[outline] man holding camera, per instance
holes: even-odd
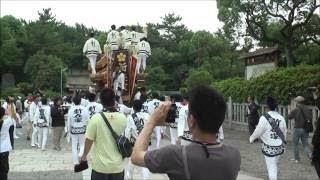
[[[188,121],[189,128],[192,134],[193,138],[190,144],[185,146],[177,145],[169,145],[159,149],[148,151],[149,140],[154,128],[158,125],[163,124],[172,103],[167,102],[159,106],[152,114],[149,120],[145,125],[135,144],[131,158],[134,164],[146,167],[153,173],[166,173],[170,179],[195,179],[199,180],[211,178],[214,179],[236,179],[240,168],[240,152],[236,148],[218,143],[216,137],[219,129],[224,120],[226,109],[226,104],[222,95],[212,88],[207,86],[200,86],[193,89],[190,94]]]

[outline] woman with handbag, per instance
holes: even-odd
[[[269,179],[272,180],[276,180],[277,178],[278,167],[277,166],[280,155],[284,153],[284,145],[286,142],[286,134],[287,130],[286,123],[284,117],[277,112],[275,110],[277,106],[276,100],[271,97],[267,97],[267,106],[268,110],[264,115],[260,117],[259,122],[255,130],[249,139],[250,143],[253,143],[255,139],[260,138],[262,142],[262,151],[264,155],[267,167]]]

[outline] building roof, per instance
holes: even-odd
[[[280,51],[278,45],[277,45],[273,47],[265,48],[257,49],[256,51],[252,52],[246,53],[240,56],[241,59],[249,58],[263,55],[268,54],[274,53],[275,52]]]

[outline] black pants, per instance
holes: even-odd
[[[320,180],[320,161],[313,161],[313,165],[314,165],[316,171],[319,178]]]
[[[8,178],[7,173],[8,175],[9,169],[9,162],[8,160],[9,152],[2,152],[4,153],[0,153],[0,179],[3,180],[7,180]]]
[[[255,122],[250,122],[249,120],[248,124],[249,130],[249,134],[252,135],[257,125],[257,123]]]
[[[14,125],[10,126],[9,130],[10,140],[12,148],[13,150],[14,148]]]
[[[92,169],[91,180],[124,180],[124,171],[120,173],[108,174],[101,173],[97,172],[96,171]]]

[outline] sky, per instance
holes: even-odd
[[[117,26],[126,25],[139,24],[144,26],[147,22],[156,23],[160,23],[162,17],[166,14],[174,12],[176,14],[182,17],[182,23],[184,24],[193,31],[204,30],[211,32],[215,32],[224,25],[217,18],[218,9],[216,7],[216,1],[212,0],[193,1],[189,0],[185,1],[181,0],[177,1],[161,0],[163,1],[137,1],[133,0],[127,1],[113,1],[109,0],[105,1],[90,1],[86,0],[78,1],[74,0],[70,1],[48,1],[44,0],[32,1],[22,0],[18,1],[12,0],[1,0],[1,16],[10,15],[27,20],[35,20],[39,17],[37,12],[43,8],[51,8],[57,19],[69,25],[73,25],[76,23],[82,23],[88,27],[92,27],[99,30],[108,31],[113,23]]]

